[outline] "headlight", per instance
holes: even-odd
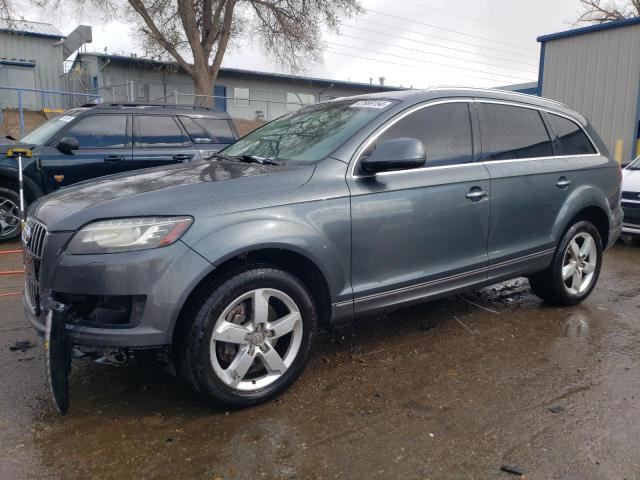
[[[186,231],[193,221],[192,217],[183,216],[179,217],[157,217],[116,219],[100,221],[88,224],[74,235],[67,249],[70,254],[94,254],[124,252],[150,249],[169,245],[175,242]]]

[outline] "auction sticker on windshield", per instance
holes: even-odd
[[[391,101],[383,100],[362,100],[356,102],[351,105],[350,104],[350,108],[368,108],[381,109],[386,107],[392,103]]]

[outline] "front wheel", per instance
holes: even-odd
[[[595,286],[598,279],[602,263],[602,242],[597,228],[591,223],[587,221],[579,221],[568,229],[558,246],[551,265],[545,270],[531,276],[529,280],[534,293],[549,303],[562,306],[575,305],[587,298]]]
[[[0,242],[16,240],[20,232],[20,222],[19,201],[19,197],[17,193],[11,190],[4,188],[0,188]]]
[[[257,267],[241,272],[224,282],[205,297],[192,324],[184,350],[187,379],[196,389],[217,403],[233,408],[241,408],[259,403],[274,397],[293,383],[303,370],[311,351],[315,338],[317,319],[317,310],[312,297],[304,285],[295,277],[287,272],[272,267]]]

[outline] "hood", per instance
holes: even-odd
[[[44,223],[50,231],[66,231],[75,230],[95,219],[163,215],[209,215],[254,208],[255,202],[268,192],[294,188],[308,181],[315,166],[268,165],[254,164],[221,160],[217,161],[202,160],[188,163],[124,173],[77,184],[40,199],[30,206],[29,213]]]
[[[622,191],[640,192],[640,170],[634,170],[624,169],[622,172],[623,177],[622,186]]]

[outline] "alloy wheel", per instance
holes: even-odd
[[[598,253],[595,241],[589,233],[581,232],[576,235],[569,243],[565,252],[562,269],[562,280],[567,291],[571,294],[576,295],[580,295],[587,291],[591,285],[594,279],[598,258]]]
[[[231,302],[218,318],[214,326],[210,342],[210,361],[216,375],[228,386],[234,389],[245,391],[254,391],[268,386],[283,376],[297,357],[302,340],[303,324],[300,310],[292,298],[280,290],[268,288],[261,288],[247,292]]]
[[[14,236],[18,230],[20,222],[19,213],[19,207],[15,202],[8,198],[4,197],[0,197],[0,239],[8,238]]]

